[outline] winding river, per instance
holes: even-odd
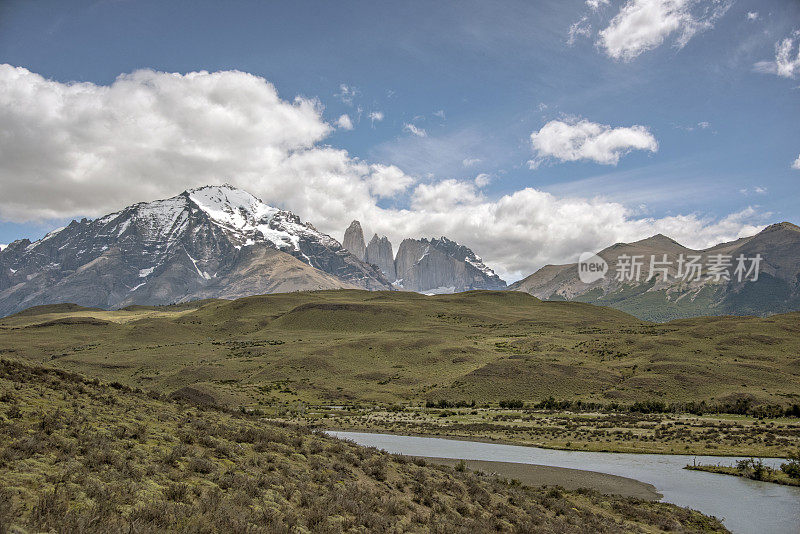
[[[651,484],[663,495],[663,501],[691,508],[722,519],[726,527],[733,532],[745,534],[780,533],[800,534],[800,488],[755,481],[738,477],[686,470],[682,468],[695,459],[700,463],[730,465],[737,460],[731,457],[609,453],[552,450],[533,447],[397,435],[336,431],[329,431],[330,435],[350,440],[365,446],[372,446],[394,453],[416,456],[525,463],[586,470],[623,476]],[[764,463],[776,468],[782,461],[778,459],[768,459]]]

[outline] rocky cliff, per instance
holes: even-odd
[[[380,239],[376,233],[370,241],[366,248],[365,261],[378,267],[387,279],[393,282],[397,279],[395,267],[393,249],[391,243],[386,236],[380,237]]]
[[[468,248],[444,237],[436,239],[407,239],[402,242],[395,261],[396,273],[398,280],[395,285],[403,289],[428,293],[458,292],[476,289],[486,289],[497,290],[506,288],[506,283],[484,264],[481,259]]]
[[[359,259],[364,261],[366,252],[365,245],[365,241],[363,231],[359,221],[354,220],[346,230],[344,234],[343,247]]]

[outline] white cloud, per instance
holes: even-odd
[[[372,164],[369,179],[370,190],[376,197],[392,197],[401,192],[405,191],[408,187],[414,183],[414,179],[406,174],[396,166],[390,165]]]
[[[271,204],[289,209],[324,232],[339,237],[354,217],[377,233],[388,235],[396,246],[405,237],[446,235],[472,248],[509,280],[528,274],[545,263],[573,261],[583,250],[597,250],[618,241],[630,241],[663,232],[690,246],[705,245],[755,232],[758,215],[751,210],[716,221],[692,214],[659,219],[643,218],[619,203],[599,199],[565,198],[529,188],[490,199],[479,190],[486,177],[418,184],[399,167],[366,162],[323,143],[333,128],[323,120],[319,103],[309,99],[283,100],[265,79],[240,72],[169,74],[145,70],[121,76],[111,85],[68,84],[47,80],[36,74],[6,65],[0,67],[0,219],[19,221],[105,214],[136,202],[171,196],[189,187],[226,182],[246,189]],[[394,205],[408,193],[408,203]]]
[[[380,111],[372,111],[374,112],[370,112],[368,116],[373,126],[375,122],[379,122],[384,120],[384,113]]]
[[[608,56],[615,59],[630,60],[644,52],[660,46],[669,36],[675,34],[675,46],[682,49],[696,33],[713,28],[715,21],[727,11],[733,0],[628,0],[620,9],[619,13],[611,20],[608,27],[599,32],[598,45],[603,48]]]
[[[352,106],[355,98],[360,95],[360,91],[356,88],[352,86],[345,84],[340,84],[340,91],[334,95],[336,97],[342,102],[347,105]]]
[[[592,11],[596,11],[603,7],[608,6],[611,0],[586,0],[586,4]]]
[[[571,25],[568,31],[567,45],[571,46],[576,42],[579,37],[590,37],[592,30],[592,25],[589,23],[587,15],[583,17]]]
[[[759,13],[757,12],[747,12],[747,15],[746,13],[747,20],[754,21],[758,19],[759,17]]]
[[[702,121],[697,123],[698,127],[702,129],[707,129],[710,127],[710,123],[706,121]]]
[[[443,120],[447,119],[446,118],[444,110],[439,110],[435,112],[434,111],[433,115]]]
[[[775,45],[775,61],[762,61],[755,64],[755,70],[763,73],[774,74],[781,77],[790,78],[794,78],[800,71],[800,30],[793,32],[792,36],[784,39]],[[797,53],[794,52],[795,44],[795,38],[797,38]]]
[[[352,121],[348,114],[343,114],[337,119],[336,124],[339,129],[348,130],[353,130],[353,125]]]
[[[491,175],[485,173],[481,173],[476,176],[474,180],[475,185],[480,188],[488,185],[491,181]]]
[[[462,165],[468,168],[481,162],[483,161],[479,158],[466,158],[462,160]]]
[[[432,184],[419,184],[412,193],[411,204],[412,209],[417,211],[443,213],[457,206],[476,206],[484,199],[477,190],[474,183],[452,179],[448,179]]]
[[[793,169],[800,170],[800,155],[798,155],[797,159],[792,163],[791,168]]]
[[[531,167],[535,168],[548,159],[567,161],[589,160],[606,165],[616,165],[621,157],[633,150],[646,150],[655,153],[658,149],[658,143],[648,129],[641,125],[613,128],[611,126],[594,123],[584,119],[570,119],[566,121],[554,120],[547,123],[537,132],[531,133],[531,141],[536,156],[530,163]]]
[[[403,130],[408,132],[418,137],[427,137],[427,133],[424,129],[416,127],[415,124],[407,123],[403,125]]]
[[[0,219],[19,221],[77,216],[98,216],[131,203],[173,195],[188,187],[227,181],[263,195],[265,200],[291,207],[298,212],[333,213],[370,200],[380,170],[350,156],[345,151],[320,144],[333,130],[322,118],[317,100],[298,98],[290,102],[280,98],[272,85],[262,78],[238,71],[173,74],[143,70],[119,76],[109,87],[85,83],[67,84],[48,80],[25,69],[0,64]],[[341,198],[329,198],[332,188],[341,194]],[[386,195],[386,187],[377,187],[381,195]]]

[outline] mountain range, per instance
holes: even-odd
[[[438,285],[425,286],[420,280],[442,285],[447,282],[456,290],[471,288],[465,281],[470,277],[492,276],[505,286],[470,250],[444,238],[429,242],[430,259],[414,256],[413,286],[405,287],[395,279],[394,272],[382,272],[385,261],[378,259],[380,244],[370,243],[369,256],[352,254],[335,239],[320,232],[291,212],[271,207],[247,192],[227,185],[190,189],[172,198],[137,204],[94,220],[72,221],[68,226],[52,231],[39,241],[17,240],[0,251],[0,317],[36,305],[65,302],[110,309],[137,304],[156,305],[208,298],[234,298],[256,294],[329,289],[387,290],[392,289],[435,289]],[[446,263],[446,275],[427,274],[427,270]],[[467,262],[483,267],[490,274],[474,272],[477,268]]]
[[[647,320],[661,321],[704,315],[763,315],[800,310],[800,227],[787,221],[767,227],[756,235],[698,250],[690,249],[661,234],[632,243],[617,243],[596,254],[609,266],[606,275],[594,281],[581,281],[578,263],[544,266],[533,274],[511,285],[508,289],[526,292],[545,300],[570,300],[610,306]],[[634,277],[630,267],[639,263],[640,276]],[[701,268],[691,269],[690,263]],[[743,268],[737,273],[741,261]]]
[[[74,221],[37,241],[17,240],[0,250],[0,317],[32,306],[66,302],[107,309],[139,305],[159,305],[209,298],[236,298],[258,294],[331,289],[398,290],[429,294],[452,293],[479,289],[524,291],[544,300],[570,300],[614,307],[646,320],[660,321],[703,315],[767,315],[800,309],[800,228],[788,222],[775,224],[754,235],[701,250],[693,250],[661,234],[634,243],[618,243],[598,252],[592,261],[605,265],[605,274],[589,280],[579,275],[579,263],[546,266],[508,287],[472,250],[445,237],[403,239],[396,251],[387,237],[375,235],[366,244],[361,224],[356,220],[345,230],[343,244],[288,211],[271,207],[246,191],[227,185],[191,189],[171,198],[136,204],[98,219]]]

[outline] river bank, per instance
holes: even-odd
[[[662,501],[693,509],[721,519],[733,533],[786,533],[797,534],[797,526],[800,522],[800,488],[765,483],[739,477],[731,477],[698,471],[687,471],[682,468],[696,460],[702,464],[729,463],[736,461],[735,457],[651,454],[609,453],[560,450],[462,440],[356,432],[329,431],[329,434],[361,444],[408,456],[432,457],[546,466],[581,470],[620,476],[654,486],[656,491],[663,495]],[[776,458],[764,458],[764,463],[775,470],[783,460]]]
[[[653,501],[658,501],[663,497],[653,485],[629,478],[597,472],[576,469],[520,463],[479,460],[467,460],[427,457],[423,457],[427,462],[456,467],[462,462],[464,467],[473,471],[480,471],[504,478],[518,480],[522,483],[531,486],[559,486],[567,490],[575,490],[583,488],[588,488],[604,494],[635,498]]]

